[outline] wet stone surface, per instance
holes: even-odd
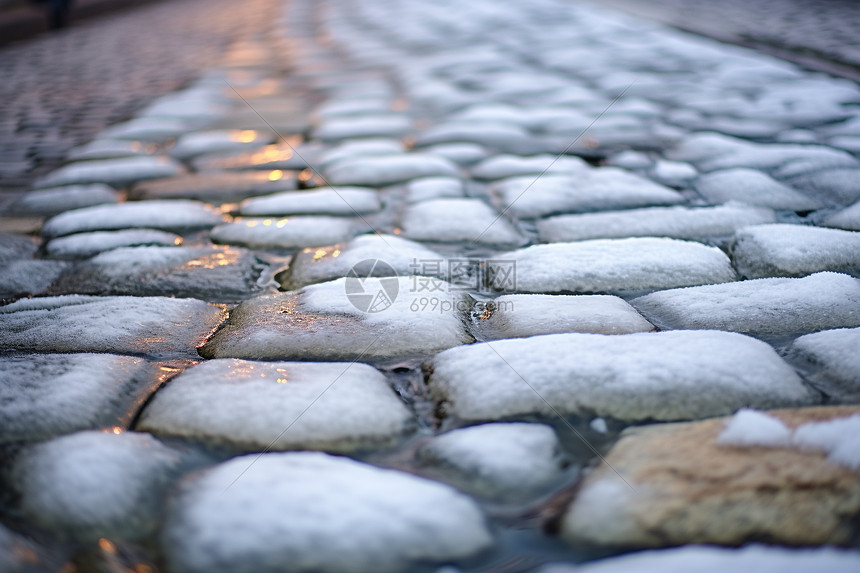
[[[490,2],[256,1],[227,26],[223,3],[212,2],[211,59],[167,95],[140,97],[135,110],[101,123],[67,155],[23,166],[0,140],[0,172],[29,173],[28,186],[0,195],[0,460],[0,568],[155,572],[402,572],[433,573],[689,570],[724,562],[725,568],[854,570],[860,554],[858,329],[860,325],[859,192],[860,87],[763,55],[692,36],[592,5],[549,0],[499,7]],[[188,54],[176,67],[194,67],[199,24],[179,18],[188,30]],[[52,116],[30,110],[23,121],[48,130]],[[156,67],[160,47],[138,57]],[[124,25],[104,22],[110,34],[128,33]],[[252,21],[266,25],[232,37]]]

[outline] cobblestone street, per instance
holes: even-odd
[[[549,0],[518,3],[399,0],[252,0],[178,0],[147,5],[1,50],[0,253],[0,572],[219,573],[247,572],[612,573],[703,571],[856,572],[860,563],[860,85],[592,3]]]

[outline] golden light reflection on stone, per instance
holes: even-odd
[[[270,226],[273,224],[273,220],[271,219],[266,219],[261,223],[265,226]]]
[[[408,100],[404,98],[397,98],[392,102],[391,106],[391,110],[396,112],[405,111],[409,106]]]
[[[284,176],[284,171],[282,170],[274,170],[270,172],[268,177],[269,181],[277,181],[283,178]]]
[[[398,227],[395,227],[393,230],[393,234],[398,235],[399,235],[402,233],[402,229]]]
[[[276,227],[278,228],[282,228],[287,224],[288,220],[289,219],[281,219],[276,223]]]
[[[327,253],[325,249],[319,249],[315,251],[313,259],[318,260],[326,256]]]
[[[213,269],[220,266],[226,266],[235,263],[239,257],[239,252],[231,249],[221,251],[212,253],[187,262],[180,268],[185,269]],[[257,221],[248,221],[248,226],[256,226]]]
[[[112,429],[112,433],[116,435],[122,434],[123,430],[122,428],[118,426],[114,426]]]
[[[178,237],[174,239],[174,245],[178,246],[182,244],[184,238]]]
[[[259,134],[254,130],[244,130],[240,131],[231,133],[231,140],[242,143],[250,143],[256,140]]]
[[[338,249],[336,249],[331,253],[332,257],[337,258],[341,253],[342,252]]]
[[[310,180],[314,175],[314,171],[311,169],[303,169],[299,174],[298,179],[303,182],[306,182]]]
[[[107,553],[116,553],[116,547],[114,543],[109,540],[105,538],[100,538],[98,542],[99,548],[103,551]]]

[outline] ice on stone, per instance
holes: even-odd
[[[629,238],[538,245],[496,256],[489,269],[490,284],[494,289],[536,293],[632,291],[666,289],[676,287],[729,282],[737,278],[727,256],[718,249],[697,243],[665,238]],[[512,266],[515,270],[515,277],[504,271]]]
[[[449,284],[437,279],[424,277],[368,278],[350,277],[308,286],[299,291],[257,297],[244,302],[233,311],[227,324],[213,336],[201,350],[203,356],[209,358],[230,357],[252,359],[381,361],[397,357],[422,356],[461,344],[471,343],[473,339],[465,330],[463,316],[471,306],[470,297],[460,292],[452,292]]]
[[[20,508],[25,516],[44,527],[78,539],[92,541],[105,537],[112,539],[133,539],[142,537],[155,529],[158,520],[161,498],[181,463],[180,454],[147,434],[124,432],[118,434],[88,431],[61,437],[25,448],[18,456],[11,470],[13,484],[20,495]]]
[[[724,573],[728,571],[756,571],[762,573],[807,573],[813,570],[825,570],[829,573],[853,573],[860,565],[860,558],[856,551],[828,547],[811,549],[799,549],[760,545],[748,545],[741,548],[726,548],[710,546],[691,545],[678,548],[643,551],[577,565],[551,565],[539,569],[537,573],[628,573],[634,571],[638,573],[688,573],[693,570],[699,573]]]
[[[472,319],[477,331],[484,340],[525,337],[539,335],[576,332],[602,334],[621,334],[652,331],[654,327],[626,302],[619,297],[604,295],[503,295],[492,301],[478,301],[472,312]]]
[[[210,153],[230,151],[241,151],[270,144],[276,139],[275,133],[254,130],[211,130],[209,131],[191,132],[180,137],[175,144],[169,151],[170,155],[181,160],[188,160],[196,156]]]
[[[766,343],[738,334],[713,331],[684,333],[679,331],[608,336],[593,334],[560,334],[498,341],[453,348],[438,354],[433,360],[429,385],[449,415],[465,420],[495,420],[541,414],[609,417],[632,422],[686,420],[729,414],[744,406],[766,409],[811,404],[814,396],[792,369]]]
[[[477,503],[447,486],[393,470],[381,469],[352,460],[313,452],[238,457],[188,480],[171,503],[161,540],[170,570],[182,573],[225,573],[242,569],[265,573],[285,571],[353,572],[368,571],[383,573],[409,570],[427,562],[450,562],[470,557],[492,546],[492,538]]]
[[[485,160],[470,169],[473,177],[485,180],[494,180],[527,175],[540,176],[545,174],[564,175],[576,174],[588,168],[587,162],[577,157],[544,155],[525,157],[510,155],[498,155]]]
[[[833,401],[845,403],[855,403],[860,401],[860,351],[860,328],[828,330],[802,336],[795,340],[787,351],[787,358],[805,369],[804,375],[814,386],[829,396]]]
[[[324,169],[325,178],[333,185],[351,185],[379,187],[423,177],[440,176],[459,176],[458,167],[448,160],[438,156],[420,153],[365,156],[340,161]]]
[[[780,210],[803,211],[813,210],[824,206],[825,202],[813,195],[806,195],[784,184],[757,170],[746,168],[736,168],[715,171],[701,175],[694,183],[694,189],[708,201],[714,203],[721,203],[733,201]]]
[[[88,161],[72,163],[62,167],[37,181],[36,187],[42,188],[81,184],[102,183],[115,187],[121,187],[142,180],[178,176],[186,170],[176,161],[164,156],[142,156],[136,157]]]
[[[104,184],[97,183],[88,185],[75,185],[29,191],[15,202],[10,209],[14,214],[50,216],[69,210],[104,204],[110,204],[119,202],[119,194],[112,188]]]
[[[63,262],[47,260],[14,260],[0,267],[0,298],[10,298],[25,295],[34,295],[44,293],[68,268],[68,264]]]
[[[791,444],[792,432],[781,420],[759,411],[747,408],[742,408],[727,421],[725,428],[718,436],[717,443],[732,446],[748,446],[785,447]]]
[[[313,138],[328,142],[349,139],[384,137],[390,137],[395,138],[407,135],[412,129],[411,122],[405,116],[390,115],[369,115],[354,117],[343,117],[326,120],[313,131]]]
[[[196,173],[172,178],[149,181],[138,184],[132,190],[131,195],[138,199],[191,199],[219,203],[239,201],[248,197],[295,189],[298,181],[295,176],[279,170],[268,172],[238,172]]]
[[[682,239],[698,239],[727,237],[744,226],[776,222],[775,214],[769,209],[733,203],[714,207],[662,207],[570,215],[562,215],[539,220],[537,224],[541,242],[579,241],[591,239],[658,236]]]
[[[848,230],[860,231],[860,200],[858,202],[844,209],[826,217],[821,223],[826,226],[840,228]]]
[[[410,182],[407,187],[407,197],[409,202],[414,203],[430,200],[448,198],[462,198],[465,194],[463,182],[458,179],[450,177],[428,177],[430,178],[417,179]]]
[[[569,462],[553,429],[547,425],[527,423],[492,423],[454,430],[436,437],[420,448],[418,452],[419,459],[430,467],[430,472],[445,481],[473,495],[489,498],[499,498],[510,501],[523,500],[540,493],[560,478]]]
[[[147,355],[156,356],[196,356],[196,349],[224,318],[224,310],[198,300],[155,297],[98,297],[78,295],[25,299],[0,307],[0,346],[9,349],[43,352],[87,352]]]
[[[737,232],[729,248],[734,265],[741,275],[748,278],[758,278],[780,276],[799,277],[826,270],[846,273],[856,276],[860,276],[860,232],[847,231],[800,225],[780,224],[747,227]]]
[[[146,246],[175,246],[181,244],[183,239],[178,235],[162,231],[147,229],[131,229],[119,231],[101,231],[71,235],[54,239],[45,245],[45,249],[48,256],[60,259],[79,259],[88,258],[105,251],[123,247]]]
[[[414,240],[440,242],[459,242],[466,241],[476,243],[511,247],[527,242],[523,236],[506,217],[500,215],[480,199],[459,198],[430,200],[410,205],[403,216],[402,221],[403,236]]]
[[[362,277],[371,276],[403,276],[416,274],[420,268],[420,261],[445,261],[442,256],[420,244],[394,235],[380,235],[375,233],[358,236],[347,244],[315,249],[305,249],[294,256],[289,268],[276,277],[283,287],[292,290],[311,284],[333,280],[348,276],[354,276],[351,271]]]
[[[819,450],[828,454],[828,460],[853,470],[860,470],[860,419],[860,415],[854,415],[849,417],[837,418],[822,422],[809,422],[796,428],[793,437],[793,444],[804,449]]]
[[[716,329],[746,333],[758,336],[779,336],[803,334],[829,329],[860,326],[860,281],[847,275],[823,271],[803,278],[777,278],[761,279],[718,285],[711,285],[662,291],[637,298],[631,302],[643,315],[660,328],[683,329]]]
[[[539,178],[531,176],[519,177],[503,180],[493,185],[492,189],[499,197],[504,207],[520,217],[533,218],[556,214],[678,204],[684,201],[679,193],[628,172],[614,168],[601,168],[585,171],[578,176],[546,175]]]
[[[209,234],[213,242],[261,248],[295,249],[318,246],[324,246],[347,241],[359,233],[372,231],[367,224],[350,218],[322,216],[298,216],[286,218],[271,218],[253,217],[243,218],[215,227]]]
[[[212,206],[194,201],[176,200],[174,201],[152,201],[132,202],[115,205],[105,205],[78,209],[62,213],[47,221],[42,228],[42,236],[50,238],[77,233],[96,231],[122,230],[130,228],[147,228],[171,231],[179,231],[212,227],[223,220],[223,215]]]
[[[185,371],[160,390],[141,415],[135,429],[165,436],[176,436],[255,451],[309,449],[318,449],[336,453],[346,453],[365,448],[389,445],[412,428],[414,417],[389,385],[384,375],[369,365],[358,363],[255,362],[224,359],[208,361]]]
[[[372,213],[378,211],[382,208],[382,203],[377,193],[372,189],[356,187],[342,187],[338,188],[322,188],[303,191],[291,191],[260,197],[251,198],[242,202],[239,207],[240,214],[248,216],[312,214],[343,215],[349,216]]]
[[[126,427],[141,403],[157,385],[153,366],[139,358],[102,354],[15,354],[0,357],[0,443],[40,440],[88,429]]]
[[[241,248],[213,246],[197,247],[171,247],[149,246],[120,248],[102,253],[89,260],[77,264],[71,272],[65,274],[51,289],[52,294],[80,294],[189,297],[216,302],[230,302],[247,298],[263,289],[256,284],[265,267],[254,255]]]

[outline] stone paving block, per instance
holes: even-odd
[[[451,431],[434,438],[419,449],[418,456],[432,474],[461,489],[479,497],[509,501],[520,501],[544,492],[562,476],[569,462],[553,429],[547,425],[523,423],[499,423],[479,425]]]
[[[791,336],[835,328],[860,326],[860,280],[839,273],[821,272],[802,278],[769,278],[717,285],[710,285],[657,292],[632,300],[631,304],[653,323],[663,329],[716,329],[746,333],[756,336]]]
[[[460,166],[467,166],[475,164],[488,156],[489,152],[482,146],[472,143],[448,143],[428,146],[424,148],[425,152],[445,158]]]
[[[36,295],[45,292],[70,266],[65,262],[45,260],[17,260],[5,264],[0,270],[0,298],[8,298],[25,295]]]
[[[162,231],[147,229],[131,230],[109,231],[100,231],[88,233],[81,233],[53,239],[45,245],[45,251],[48,256],[60,259],[81,259],[88,258],[103,252],[123,247],[150,246],[178,246],[184,240],[178,235]]]
[[[860,200],[849,207],[825,217],[821,224],[828,227],[834,227],[849,230],[860,231]]]
[[[402,142],[389,138],[366,138],[343,142],[320,153],[316,162],[316,167],[323,169],[329,168],[342,161],[353,160],[363,157],[388,156],[402,154],[406,149]]]
[[[355,216],[377,212],[382,209],[382,201],[375,190],[361,187],[343,187],[335,188],[322,187],[304,191],[291,191],[247,199],[240,204],[239,211],[242,215],[251,216],[271,215],[275,216],[313,214]]]
[[[299,291],[257,297],[244,302],[233,311],[227,324],[213,336],[200,351],[205,358],[233,357],[250,359],[379,361],[430,354],[449,347],[472,342],[473,338],[467,333],[461,316],[471,305],[466,294],[451,291],[446,283],[431,278],[434,291],[419,291],[415,286],[421,284],[417,277],[401,277],[396,279],[348,278],[308,286]]]
[[[562,536],[570,542],[631,547],[661,547],[685,544],[713,544],[734,546],[766,538],[775,543],[790,545],[851,545],[857,533],[856,517],[860,509],[857,473],[829,461],[819,452],[800,449],[723,445],[716,439],[726,426],[726,418],[687,423],[651,426],[627,430],[599,467],[587,477],[563,519]],[[847,416],[859,412],[855,406],[772,411],[768,413],[790,427]],[[624,482],[608,465],[624,477]]]
[[[575,177],[558,175],[531,176],[517,177],[497,182],[492,188],[499,198],[503,208],[520,217],[533,218],[557,214],[679,204],[685,200],[679,193],[631,173],[614,168],[602,168],[588,171]]]
[[[453,348],[437,355],[433,360],[429,384],[447,414],[466,421],[519,418],[534,414],[571,416],[608,417],[631,422],[687,420],[727,414],[745,405],[766,408],[807,405],[815,402],[816,396],[768,344],[742,335],[714,331],[645,333],[609,336],[593,334],[560,334],[506,340]]]
[[[447,260],[438,253],[416,242],[393,235],[382,235],[374,233],[359,236],[344,245],[338,245],[315,249],[305,249],[295,255],[288,269],[278,274],[275,279],[286,289],[291,290],[300,288],[310,284],[328,281],[349,276],[368,276],[403,276],[414,275],[420,271],[423,262],[438,263],[441,269]]]
[[[249,567],[262,573],[288,570],[393,572],[407,570],[419,563],[457,561],[477,554],[493,543],[478,504],[447,486],[396,471],[380,469],[355,461],[314,452],[268,454],[235,458],[188,480],[170,504],[162,542],[171,571],[221,573]]]
[[[260,248],[277,249],[299,249],[310,247],[325,246],[347,241],[360,233],[372,231],[368,224],[351,218],[323,216],[298,216],[286,218],[247,217],[217,226],[210,233],[212,242]]]
[[[223,215],[211,205],[195,201],[177,200],[173,201],[150,201],[132,202],[115,205],[104,205],[78,209],[62,213],[47,221],[41,229],[42,237],[50,238],[93,231],[122,230],[132,228],[147,228],[179,232],[191,229],[210,228],[223,220]]]
[[[385,137],[398,138],[407,135],[412,129],[411,123],[407,117],[396,115],[375,115],[368,114],[358,117],[343,117],[327,119],[313,130],[313,138],[328,142],[335,142],[350,139]]]
[[[452,177],[430,177],[411,181],[407,186],[406,191],[408,202],[414,203],[431,200],[440,199],[463,198],[465,195],[464,183],[460,180]]]
[[[860,200],[860,164],[845,168],[836,168],[808,173],[786,178],[786,182],[797,188],[808,190],[810,194],[824,196],[840,205],[848,205]]]
[[[333,185],[353,185],[375,187],[381,187],[422,177],[439,176],[458,176],[458,169],[453,163],[441,157],[419,153],[410,154],[365,156],[352,159],[345,159],[323,169],[327,180]]]
[[[130,194],[137,199],[188,199],[206,201],[217,203],[240,201],[248,197],[295,189],[297,182],[295,175],[278,170],[269,172],[229,173],[198,173],[140,183],[134,186]]]
[[[805,194],[773,179],[766,174],[756,170],[747,168],[735,168],[715,171],[702,175],[694,181],[694,189],[709,202],[720,203],[734,201],[781,210],[804,211],[814,210],[825,206],[825,202],[815,194]]]
[[[246,451],[318,450],[341,453],[389,445],[412,429],[414,423],[412,414],[389,385],[384,375],[366,364],[333,363],[261,362],[223,359],[205,362],[184,372],[159,391],[141,415],[135,429],[165,436],[176,436],[240,448]]]
[[[126,428],[139,407],[158,384],[155,366],[139,358],[101,354],[14,354],[0,357],[0,418],[3,422],[0,432],[0,443],[41,440],[82,430],[119,427]]]
[[[734,265],[741,275],[748,278],[758,278],[778,276],[799,277],[826,270],[860,276],[860,233],[808,226],[779,224],[781,225],[755,225],[740,230],[736,233],[730,246],[730,251]]]
[[[146,246],[142,247],[124,247],[111,250],[79,263],[50,289],[51,294],[79,294],[189,297],[215,302],[231,302],[248,298],[264,289],[257,282],[266,265],[246,250],[234,247],[177,247]]]
[[[38,246],[34,240],[29,236],[9,233],[0,233],[0,262],[4,263],[21,259],[28,259],[37,251]]]
[[[472,322],[480,338],[484,340],[525,337],[546,334],[570,333],[575,332],[601,334],[623,334],[652,331],[656,328],[642,317],[637,311],[621,298],[607,295],[543,295],[516,294],[500,296],[492,301],[478,301],[472,311]]]
[[[228,170],[301,170],[312,167],[317,164],[317,159],[324,148],[318,144],[306,144],[300,143],[296,140],[291,141],[284,142],[267,145],[259,149],[238,153],[215,153],[202,155],[193,159],[191,163],[197,172]]]
[[[246,130],[209,130],[207,131],[191,132],[181,136],[168,151],[170,156],[184,161],[189,160],[197,156],[218,152],[241,151],[263,147],[274,142],[277,137],[272,131]]]
[[[181,464],[180,454],[147,434],[124,432],[118,434],[89,431],[73,434],[27,447],[18,456],[11,470],[13,486],[20,494],[20,504],[22,513],[43,527],[57,531],[73,538],[93,542],[100,538],[121,539],[139,538],[155,529],[162,495]]]
[[[416,138],[416,145],[420,147],[450,143],[471,143],[502,152],[517,154],[533,154],[542,151],[539,145],[525,129],[509,123],[482,121],[452,121],[448,123],[441,123],[420,132]]]
[[[654,236],[687,239],[726,238],[744,226],[776,222],[775,214],[770,209],[751,207],[736,203],[713,207],[661,207],[571,215],[562,215],[539,220],[537,226],[541,242],[577,241],[593,239]]]
[[[113,159],[154,154],[157,150],[159,146],[152,144],[147,144],[143,142],[118,139],[96,139],[86,144],[71,149],[67,155],[67,159],[71,161],[99,160],[104,159]]]
[[[29,191],[12,204],[10,211],[16,214],[50,216],[69,210],[105,204],[113,204],[119,202],[119,195],[112,187],[99,183],[85,185],[77,185]]]
[[[538,245],[498,255],[491,261],[488,273],[491,287],[502,290],[536,293],[594,293],[598,292],[654,290],[696,285],[729,282],[735,280],[736,276],[727,256],[718,249],[697,243],[665,238],[632,238],[628,239],[611,239]],[[515,277],[504,271],[512,267],[515,271]]]
[[[561,157],[549,155],[542,155],[525,157],[510,155],[497,155],[481,162],[470,169],[471,175],[477,179],[488,180],[495,180],[528,175],[538,176],[546,174],[561,175],[575,175],[589,168],[587,163],[578,157],[568,156]]]
[[[523,236],[506,217],[500,215],[481,200],[464,198],[430,200],[410,205],[404,213],[401,224],[404,237],[420,241],[457,243],[462,242],[511,247],[524,244],[526,240]]]
[[[838,549],[827,547],[823,548],[803,549],[751,544],[740,548],[726,548],[695,545],[668,549],[642,551],[578,565],[555,564],[540,568],[537,573],[622,573],[633,571],[644,573],[685,573],[693,569],[701,573],[719,573],[729,570],[763,571],[771,568],[784,573],[801,573],[820,568],[835,573],[850,573],[860,565],[860,558],[855,551]]]
[[[154,297],[101,297],[74,295],[20,300],[0,308],[0,345],[7,349],[42,352],[88,352],[181,357],[196,356],[196,349],[226,316],[222,309],[197,300]]]
[[[182,174],[185,170],[180,164],[165,156],[144,156],[126,158],[86,161],[69,164],[53,172],[36,182],[35,186],[39,188],[52,187],[79,184],[102,183],[115,187],[122,187],[138,181],[176,176]]]
[[[114,125],[100,132],[96,138],[103,139],[138,142],[164,142],[169,139],[177,137],[188,131],[190,127],[186,121],[176,118],[142,117],[138,117],[123,123]]]
[[[786,351],[787,359],[803,368],[806,379],[838,403],[855,403],[860,401],[860,355],[857,351],[860,346],[860,328],[827,330],[802,336],[795,340]]]

